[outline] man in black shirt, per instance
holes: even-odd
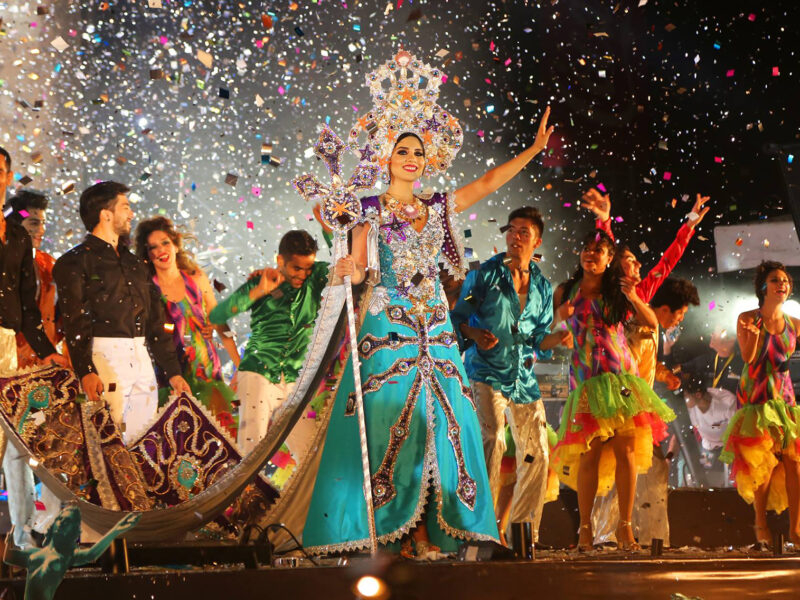
[[[191,392],[182,376],[172,337],[164,328],[165,316],[159,293],[152,281],[145,263],[129,250],[126,243],[133,214],[126,194],[131,190],[122,184],[107,180],[85,189],[80,200],[80,216],[89,233],[83,242],[57,260],[54,270],[65,334],[73,366],[89,401],[99,401],[103,393],[113,417],[120,426],[126,443],[135,440],[155,416],[158,402],[157,386],[150,353],[169,378],[174,393]]]
[[[20,225],[6,220],[0,211],[0,376],[11,376],[17,372],[16,332],[21,331],[36,354],[42,359],[50,363],[66,366],[67,362],[54,348],[44,332],[36,298],[36,278],[34,266],[32,243],[28,234]],[[7,485],[9,512],[14,529],[13,540],[18,547],[25,547],[33,544],[29,529],[34,510],[35,493],[33,475],[26,457],[12,444],[5,445],[5,436],[0,428],[0,452]],[[5,149],[0,148],[0,203],[5,203],[6,189],[12,180],[11,158]]]

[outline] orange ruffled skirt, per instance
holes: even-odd
[[[755,491],[765,483],[770,482],[767,499],[767,509],[780,513],[788,507],[784,466],[777,456],[789,457],[793,461],[800,461],[800,407],[788,405],[783,399],[772,399],[763,404],[748,404],[739,409],[730,420],[723,440],[725,445],[719,459],[732,465],[732,472],[739,495],[748,503],[753,503]]]
[[[652,464],[653,445],[668,436],[666,423],[674,419],[675,414],[644,380],[632,374],[603,373],[581,383],[568,397],[558,434],[558,440],[551,454],[551,466],[561,481],[573,489],[577,489],[578,470],[581,455],[588,451],[592,442],[596,439],[606,440],[619,435],[634,437],[636,469],[638,473],[645,473]],[[598,496],[605,496],[614,484],[616,461],[611,446],[603,446],[598,469]]]

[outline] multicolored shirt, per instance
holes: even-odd
[[[204,337],[202,332],[208,321],[202,294],[194,280],[189,276],[181,272],[185,287],[185,297],[179,302],[173,302],[162,296],[166,311],[166,321],[174,326],[173,337],[183,372],[190,370],[201,380],[222,380],[220,360],[212,340]],[[158,279],[155,275],[152,280],[158,287]]]
[[[616,374],[625,373],[638,375],[637,367],[629,348],[623,324],[609,325],[603,321],[604,303],[603,298],[587,299],[580,295],[579,286],[577,283],[570,294],[575,313],[566,322],[566,326],[572,334],[574,342],[570,366],[570,391],[576,389],[581,383],[595,376],[610,372]]]
[[[784,315],[785,326],[781,334],[772,334],[766,331],[760,312],[755,323],[761,332],[756,358],[751,363],[745,364],[737,392],[737,404],[741,406],[747,404],[763,404],[770,400],[782,400],[792,407],[796,404],[789,368],[789,359],[796,347],[797,333],[794,322],[788,315]]]

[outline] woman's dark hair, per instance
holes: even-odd
[[[697,289],[689,280],[681,278],[667,278],[662,284],[656,292],[650,302],[651,308],[657,308],[665,305],[673,312],[690,305],[698,306],[700,303],[699,295]]]
[[[122,183],[111,181],[104,181],[88,187],[81,195],[79,212],[81,219],[87,230],[91,232],[97,225],[100,219],[100,212],[105,209],[112,210],[116,201],[117,196],[126,194],[131,190]]]
[[[306,256],[316,254],[318,250],[318,246],[316,241],[306,230],[293,230],[286,233],[279,242],[279,254],[289,261],[293,255]]]
[[[603,320],[607,325],[614,325],[624,321],[633,310],[633,306],[623,293],[619,282],[624,275],[619,259],[620,253],[618,253],[613,241],[604,231],[596,230],[587,235],[582,241],[581,250],[593,245],[598,245],[606,247],[613,258],[603,274],[601,285],[601,293],[604,305]],[[583,277],[583,270],[580,264],[573,275],[559,287],[563,289],[562,301],[567,301],[574,287]]]
[[[421,147],[423,152],[424,157],[426,153],[424,144],[421,138],[416,134],[412,132],[404,132],[398,136],[397,140],[393,147],[393,151],[401,141],[409,137],[414,137],[419,143]]]
[[[13,210],[6,218],[14,223],[21,224],[25,217],[21,211],[28,211],[32,209],[46,210],[48,206],[48,199],[46,195],[40,192],[32,190],[19,190],[10,198],[8,203]]]
[[[149,264],[152,272],[154,272],[154,268],[149,258],[148,241],[151,234],[157,231],[165,233],[176,247],[176,262],[179,269],[191,275],[195,274],[199,268],[188,251],[183,248],[184,235],[178,230],[170,219],[162,216],[156,216],[139,222],[135,231],[135,253],[143,260]]]
[[[766,282],[770,273],[777,270],[783,271],[786,275],[789,281],[791,287],[793,290],[793,280],[783,263],[775,261],[764,261],[757,267],[754,282],[755,292],[758,299],[759,307],[763,306],[766,292]]]

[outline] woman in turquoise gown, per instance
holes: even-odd
[[[353,231],[352,255],[338,261],[335,271],[338,276],[350,275],[355,285],[366,278],[371,287],[361,305],[358,345],[376,532],[379,544],[395,551],[401,541],[403,555],[416,556],[427,557],[430,551],[454,552],[463,540],[497,540],[498,535],[475,406],[448,313],[448,304],[439,279],[439,260],[458,278],[463,277],[464,260],[459,237],[452,220],[455,213],[463,211],[510,180],[545,146],[552,130],[547,128],[548,109],[545,113],[534,144],[518,156],[451,194],[414,195],[413,188],[428,163],[422,139],[413,133],[398,134],[389,162],[391,182],[385,194],[361,200],[363,221]],[[319,554],[361,550],[370,546],[351,359],[340,380],[302,539],[308,551]]]

